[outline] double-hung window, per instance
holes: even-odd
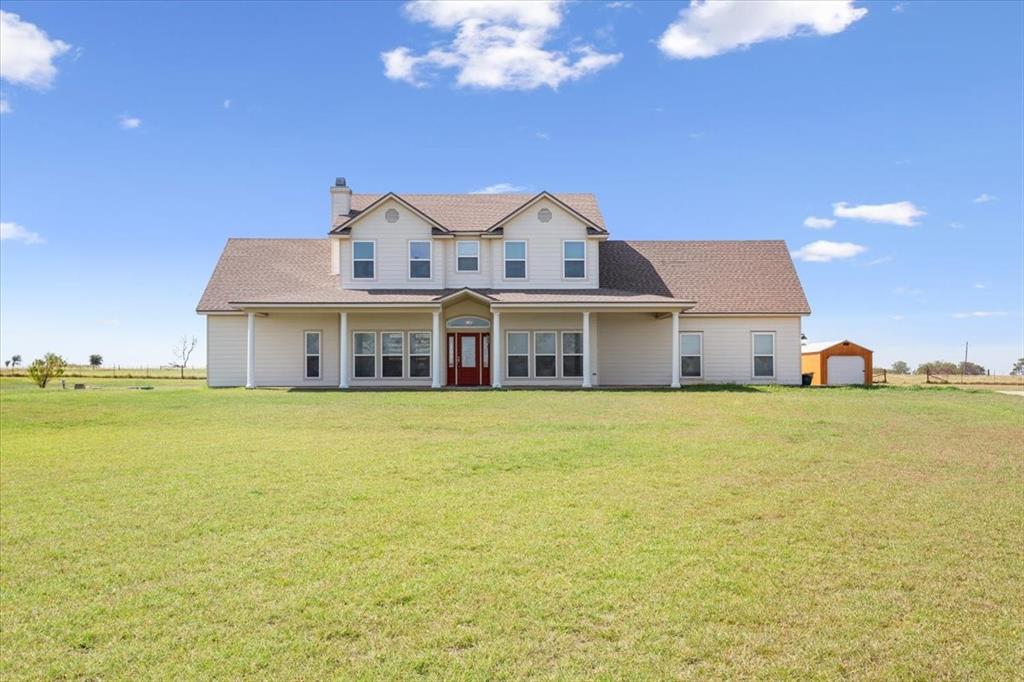
[[[432,245],[430,241],[409,241],[409,279],[431,279],[431,259]]]
[[[404,336],[402,332],[381,332],[381,375],[385,378],[403,378]]]
[[[353,337],[353,366],[355,378],[376,378],[376,332],[354,332]]]
[[[686,378],[700,378],[703,376],[702,369],[702,332],[682,332],[680,336],[680,376]]]
[[[582,359],[583,349],[582,332],[561,332],[562,350],[562,376],[568,378],[579,377],[583,377],[583,366]]]
[[[534,377],[555,377],[557,373],[557,336],[555,332],[534,332]]]
[[[431,332],[409,332],[409,376],[412,378],[429,378],[431,375]]]
[[[529,376],[529,332],[507,332],[507,376],[510,378],[524,378]]]
[[[479,261],[480,241],[474,241],[462,240],[456,242],[456,257],[457,261],[456,266],[457,272],[464,273],[470,273],[479,272]]]
[[[527,275],[527,245],[525,241],[506,241],[503,243],[504,253],[504,279],[526,279]]]
[[[352,275],[353,279],[375,279],[375,242],[371,241],[354,241],[352,244]]]
[[[304,331],[304,377],[307,379],[321,379],[321,331]]]
[[[566,279],[584,279],[586,276],[585,257],[585,241],[563,241],[563,277]]]
[[[775,374],[775,332],[753,332],[752,337],[753,365],[753,378],[773,378]]]

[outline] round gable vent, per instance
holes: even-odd
[[[396,223],[399,219],[399,213],[396,209],[392,208],[387,210],[385,214],[385,218],[388,223]]]
[[[552,212],[547,208],[543,208],[538,211],[537,217],[539,221],[545,223],[549,222],[552,218]]]

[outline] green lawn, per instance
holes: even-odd
[[[434,677],[487,679],[592,677],[607,678],[806,677],[1010,679],[1024,670],[1024,398],[941,388],[695,390],[640,392],[312,392],[208,390],[200,382],[152,381],[154,391],[129,390],[134,381],[105,382],[95,391],[39,390],[16,378],[0,381],[0,679],[41,679]]]

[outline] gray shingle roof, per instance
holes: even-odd
[[[401,198],[451,231],[481,231],[486,230],[521,206],[536,195],[523,193],[501,194],[398,194]],[[591,221],[600,228],[607,229],[595,195],[588,193],[556,193],[555,197]],[[333,227],[340,228],[385,194],[353,193],[352,198],[352,212],[346,217],[339,217]]]
[[[601,289],[572,290],[475,290],[498,303],[586,303],[595,302],[656,303],[674,301],[697,301],[693,312],[718,313],[806,313],[810,312],[784,242],[633,242],[611,241],[601,243]],[[197,308],[198,312],[230,312],[242,303],[345,304],[432,303],[460,289],[433,290],[413,289],[362,290],[341,288],[338,275],[331,275],[329,239],[229,239]]]
[[[687,314],[764,313],[810,314],[810,309],[785,242],[780,240],[762,241],[723,241],[607,241],[600,245],[600,281],[603,286],[696,301],[696,306]]]

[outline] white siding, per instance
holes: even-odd
[[[800,384],[800,317],[693,317],[683,314],[680,319],[680,331],[703,331],[703,380],[683,379],[683,383],[765,383]],[[604,313],[599,315],[598,347],[600,351],[599,376],[602,385],[668,385],[671,380],[671,319],[656,319],[650,314],[618,314]],[[752,375],[752,335],[754,331],[776,332],[776,377],[772,379],[755,379]]]
[[[338,334],[339,318],[336,313],[272,313],[265,316],[257,316],[255,323],[255,380],[257,386],[268,386],[337,388],[339,382],[338,359]],[[304,379],[304,334],[306,330],[321,331],[321,379]],[[245,347],[243,334],[242,356],[244,367]]]
[[[446,242],[445,264],[446,268],[446,287],[451,288],[460,288],[464,287],[479,288],[492,288],[493,266],[491,250],[500,247],[500,240],[490,239],[473,239],[467,241],[478,241],[480,252],[480,271],[476,273],[457,273],[456,263],[457,243],[465,240],[459,239]]]
[[[244,386],[246,378],[246,343],[247,319],[245,315],[207,315],[207,384],[212,387]]]
[[[401,289],[418,288],[436,289],[443,287],[443,252],[438,240],[431,240],[431,228],[429,224],[397,202],[389,200],[352,227],[351,239],[341,241],[340,264],[343,288],[364,289],[397,288]],[[424,240],[433,241],[431,279],[409,279],[408,274],[408,244],[409,240]],[[376,241],[376,276],[374,280],[352,279],[352,241]],[[387,210],[393,208],[399,212],[399,220],[395,223],[388,223],[385,218]]]
[[[583,223],[550,201],[541,200],[504,225],[504,241],[527,241],[527,279],[504,280],[503,244],[498,240],[494,245],[491,256],[494,288],[506,288],[581,289],[598,287],[598,240],[587,238],[586,229]],[[564,279],[562,265],[562,240],[586,240],[586,279]],[[549,208],[553,218],[547,223],[541,223],[537,216],[541,208]]]

